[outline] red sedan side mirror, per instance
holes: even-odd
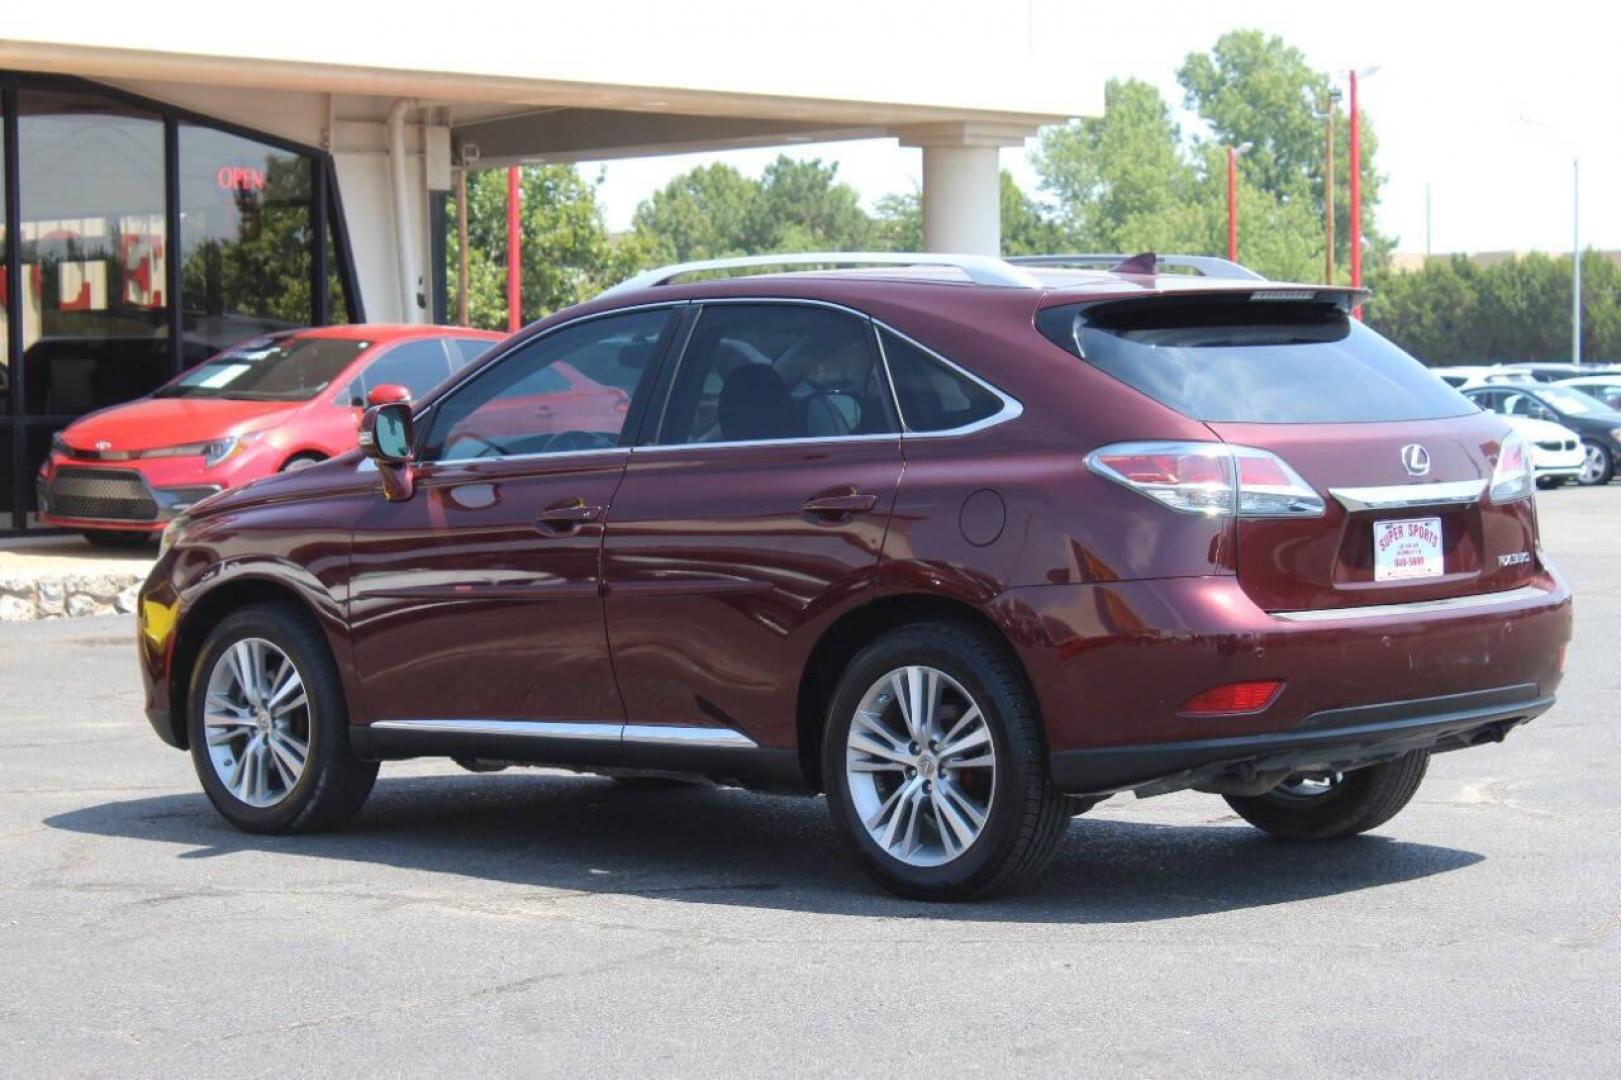
[[[367,395],[367,405],[372,406],[409,402],[412,397],[410,390],[402,385],[385,383],[372,387]]]

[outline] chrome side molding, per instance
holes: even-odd
[[[581,741],[621,743],[626,745],[685,747],[709,749],[755,749],[759,744],[742,733],[729,728],[689,727],[670,725],[627,725],[607,723],[556,722],[459,719],[379,720],[369,726],[377,730],[503,736],[555,741]]]
[[[1432,506],[1469,504],[1479,501],[1489,482],[1485,479],[1447,482],[1346,488],[1330,488],[1328,493],[1350,511],[1399,509]]]
[[[1523,586],[1512,590],[1464,595],[1455,597],[1368,606],[1268,612],[1273,618],[1293,622],[1317,622],[1348,621],[1430,614],[1445,614],[1461,610],[1506,606],[1547,596],[1545,590],[1532,586]]]

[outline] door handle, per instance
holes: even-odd
[[[544,531],[557,533],[573,531],[583,524],[596,520],[601,513],[603,508],[597,505],[587,505],[581,499],[549,506],[538,513],[536,523]]]
[[[805,512],[820,516],[835,517],[867,512],[873,509],[877,502],[877,495],[851,492],[847,494],[814,497],[802,503],[802,508]]]

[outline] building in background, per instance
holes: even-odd
[[[158,18],[134,19],[124,4],[35,5],[0,17],[0,531],[27,528],[33,509],[33,476],[56,431],[82,413],[137,396],[215,350],[271,328],[352,320],[423,322],[442,314],[444,204],[456,166],[495,167],[526,161],[574,161],[882,136],[923,148],[924,240],[930,250],[999,251],[999,148],[1020,143],[1041,125],[1102,111],[1102,81],[1078,55],[1063,4],[826,0],[814,10],[770,4],[620,2],[467,16],[438,7],[427,14],[289,0],[262,14],[193,2],[169,3]]]

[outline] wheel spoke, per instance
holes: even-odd
[[[908,676],[911,669],[901,669],[889,675],[890,691],[894,697],[900,712],[901,717],[909,736],[915,737],[915,723],[913,719],[910,691],[908,687]]]
[[[889,744],[882,743],[868,734],[852,732],[847,742],[850,747],[872,756],[901,765],[910,764],[911,757]]]
[[[943,767],[955,770],[974,768],[987,768],[994,767],[994,754],[984,754],[973,758],[952,760],[946,763]]]
[[[302,689],[290,699],[271,709],[272,716],[279,719],[307,706],[308,701],[306,693]]]
[[[303,684],[297,670],[287,658],[283,657],[283,666],[265,701],[265,707],[275,710],[288,696],[296,691],[299,697],[303,697]]]
[[[978,707],[970,707],[955,721],[950,729],[940,739],[941,744],[949,744],[961,733],[966,730],[976,721],[982,719]]]
[[[886,849],[894,849],[902,820],[915,816],[916,797],[921,788],[921,781],[915,779],[896,789],[892,810],[888,817],[884,832],[879,842]]]
[[[281,779],[285,791],[290,791],[297,783],[302,762],[296,764],[293,755],[273,736],[268,744],[270,751],[269,757]]]
[[[285,732],[278,732],[271,735],[270,744],[277,756],[285,760],[296,773],[302,773],[308,754],[308,744]]]
[[[977,835],[977,831],[942,794],[941,789],[938,785],[931,795],[932,802],[938,819],[942,821],[946,827],[941,829],[943,839],[948,832],[952,834],[960,849],[967,847]]]
[[[964,816],[973,827],[976,836],[983,827],[987,818],[986,810],[979,809],[954,780],[944,779],[937,786],[942,791],[947,802]]]
[[[249,705],[257,707],[261,702],[258,693],[258,684],[253,665],[254,661],[253,651],[249,641],[245,640],[234,644],[229,653],[232,672],[237,687]]]
[[[967,751],[990,743],[990,734],[987,728],[981,725],[954,742],[941,747],[939,755],[943,763],[950,764],[952,759]]]

